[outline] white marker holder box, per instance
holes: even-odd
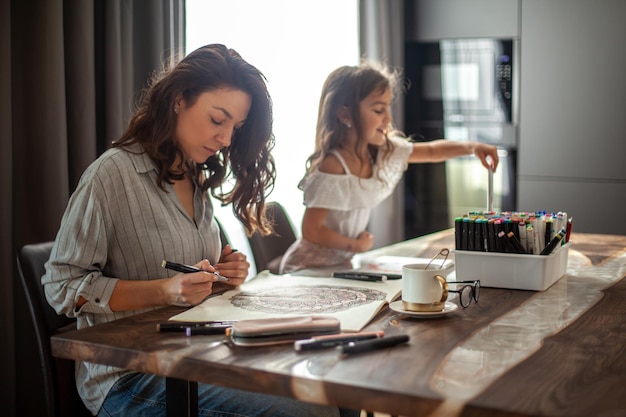
[[[480,280],[481,286],[511,289],[542,291],[547,289],[566,274],[570,243],[566,243],[549,255],[536,255],[458,250],[454,250],[455,260],[456,280],[461,281]]]

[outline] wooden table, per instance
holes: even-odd
[[[192,397],[184,390],[182,400],[188,402],[193,415],[195,382],[202,382],[295,398],[299,400],[406,416],[626,416],[626,279],[626,236],[583,234],[573,233],[567,275],[544,292],[483,288],[478,303],[449,315],[432,319],[416,319],[385,309],[364,330],[384,330],[386,335],[409,334],[410,343],[387,349],[343,357],[333,350],[295,353],[291,345],[256,348],[234,347],[224,343],[221,336],[187,336],[155,332],[155,325],[185,309],[171,307],[52,337],[52,350],[55,357],[88,361],[166,376],[178,388],[191,388]],[[454,248],[453,231],[448,230],[373,251],[367,255],[389,254],[403,256],[433,257],[442,247]]]

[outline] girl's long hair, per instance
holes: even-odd
[[[391,71],[379,64],[364,61],[358,66],[342,66],[330,73],[323,86],[319,104],[315,141],[315,150],[307,160],[306,165],[307,174],[313,172],[322,162],[331,150],[338,149],[344,144],[348,129],[338,118],[339,110],[344,106],[349,109],[357,134],[357,142],[354,150],[357,155],[362,155],[358,150],[362,147],[369,147],[368,151],[375,161],[377,152],[383,152],[387,157],[391,152],[394,146],[388,138],[382,147],[378,148],[369,146],[361,131],[361,122],[359,108],[359,103],[372,93],[384,91],[390,89],[393,97],[399,85],[400,73]],[[391,123],[387,130],[388,134],[392,133],[404,136],[402,132],[393,129]]]

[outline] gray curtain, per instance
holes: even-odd
[[[33,340],[28,328],[29,321],[20,288],[16,284],[16,252],[25,243],[53,240],[68,199],[84,169],[118,137],[125,127],[137,96],[153,72],[160,69],[166,57],[180,58],[184,52],[184,0],[0,0],[0,84],[0,167],[2,171],[0,215],[0,303],[1,313],[0,372],[5,382],[0,403],[7,415],[36,415],[37,370],[27,366]]]
[[[359,34],[361,55],[365,58],[385,63],[389,67],[401,70],[404,64],[404,0],[390,0],[386,1],[372,0],[359,0]],[[385,246],[404,239],[404,185],[400,183],[393,194],[377,207],[373,212],[369,227],[369,231],[375,235],[375,247]],[[392,107],[395,126],[403,130],[404,122],[404,101],[402,96],[398,96]]]

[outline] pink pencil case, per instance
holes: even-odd
[[[261,346],[287,343],[291,343],[296,340],[309,338],[315,336],[330,334],[335,334],[340,332],[340,321],[332,316],[315,315],[311,316],[304,316],[241,320],[235,323],[231,328],[227,330],[227,335],[234,344],[240,346]]]

